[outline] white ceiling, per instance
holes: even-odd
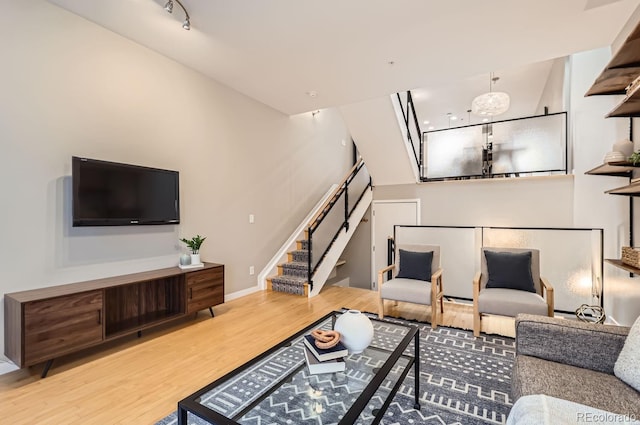
[[[490,72],[479,75],[430,87],[422,87],[411,91],[419,122],[421,131],[436,130],[451,127],[463,126],[482,122],[482,117],[469,113],[473,97],[489,91]],[[511,101],[508,111],[495,117],[494,121],[537,115],[543,112],[538,109],[542,93],[550,78],[559,78],[550,74],[556,60],[560,62],[560,66],[564,67],[565,56],[557,59],[534,63],[506,70],[497,70],[492,74],[500,79],[492,84],[492,90],[505,92],[510,95]],[[562,81],[560,81],[556,95],[562,99]],[[551,105],[550,113],[563,111]],[[449,120],[448,114],[457,118],[454,122]]]
[[[248,0],[181,0],[191,16],[192,31],[182,30],[183,12],[175,5],[173,16],[163,11],[164,0],[48,0],[60,6],[203,73],[220,82],[287,114],[294,114],[326,107],[344,105],[409,89],[448,86],[471,76],[488,80],[488,71],[512,69],[581,51],[610,45],[638,5],[640,0],[486,0],[482,1],[456,0]],[[316,91],[318,97],[312,98],[306,93]]]

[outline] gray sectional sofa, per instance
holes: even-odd
[[[530,416],[550,411],[557,415],[563,413],[577,421],[586,412],[609,412],[616,415],[623,415],[633,423],[640,418],[640,393],[614,375],[614,366],[623,347],[630,328],[580,322],[575,320],[529,315],[518,315],[516,319],[516,357],[512,378],[512,396],[515,404],[510,415],[510,423],[546,423],[541,417],[536,418]],[[535,409],[536,405],[544,404],[544,409]]]

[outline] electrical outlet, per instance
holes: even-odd
[[[254,266],[250,266],[249,269],[249,275],[254,275],[255,273],[255,271]]]
[[[250,214],[249,217],[249,223],[252,224],[254,223],[254,219],[255,219],[253,214]]]

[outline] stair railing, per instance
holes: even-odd
[[[361,158],[347,174],[339,184],[333,193],[309,222],[307,229],[308,269],[308,276],[309,290],[313,290],[313,276],[329,250],[342,231],[348,232],[350,217],[364,195],[372,186],[371,178]]]
[[[424,175],[423,164],[424,166],[423,153],[422,133],[413,101],[411,92],[407,91],[404,95],[401,93],[396,93],[403,117],[403,121],[406,128],[407,139],[411,145],[414,158],[419,171],[419,176],[422,181]]]

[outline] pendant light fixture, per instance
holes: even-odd
[[[472,112],[477,115],[490,117],[502,114],[508,110],[510,105],[510,98],[508,94],[504,92],[493,92],[493,84],[499,80],[499,77],[494,77],[492,72],[490,74],[489,87],[489,92],[480,95],[473,99],[472,104]]]

